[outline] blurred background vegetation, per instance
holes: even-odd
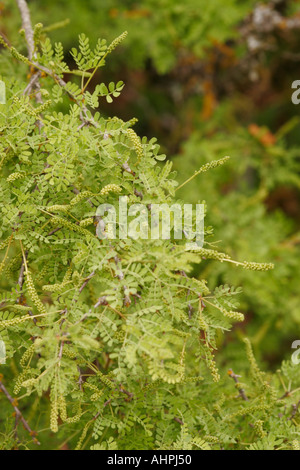
[[[206,277],[211,288],[220,284],[242,286],[241,309],[246,315],[246,321],[220,340],[223,351],[220,360],[237,365],[240,342],[235,340],[246,334],[250,337],[257,357],[274,371],[284,358],[290,359],[292,342],[300,337],[300,153],[299,108],[291,102],[291,83],[300,77],[300,0],[277,0],[261,2],[250,0],[187,0],[180,2],[173,0],[84,0],[30,0],[29,5],[34,23],[42,22],[52,41],[61,41],[66,51],[77,44],[78,33],[85,32],[95,43],[99,36],[109,41],[126,30],[129,34],[125,42],[109,59],[107,66],[99,71],[95,81],[125,81],[125,87],[120,97],[111,104],[103,102],[99,111],[106,116],[116,115],[126,120],[136,116],[139,120],[135,128],[140,135],[156,136],[177,170],[179,183],[183,181],[204,163],[228,155],[232,156],[228,164],[194,180],[180,190],[180,197],[190,203],[205,200],[208,208],[206,223],[215,229],[210,244],[240,261],[275,262],[275,271],[259,274],[211,261],[204,262],[195,268],[196,276]],[[1,34],[17,47],[21,47],[19,15],[14,0],[0,1]]]

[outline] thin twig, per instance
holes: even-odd
[[[32,59],[34,55],[34,46],[33,31],[31,22],[30,13],[26,0],[16,0],[19,8],[22,20],[22,25],[24,29],[28,48],[28,54],[29,60],[33,60]]]
[[[180,424],[180,425],[184,425],[183,421],[179,418],[178,417],[174,417],[174,420]]]
[[[30,12],[26,0],[16,0],[21,16],[22,20],[22,24],[25,34],[27,45],[28,53],[28,57],[31,62],[35,58],[34,43],[34,35],[31,21]],[[42,97],[40,91],[40,85],[39,81],[40,73],[38,70],[33,76],[30,81],[23,94],[30,93],[34,86],[37,91],[35,98],[37,103],[42,104],[43,102]],[[39,128],[43,127],[41,121],[37,121]]]
[[[39,81],[40,75],[41,75],[39,71],[38,71],[31,77],[30,81],[25,89],[24,88],[23,95],[25,95],[30,94],[32,90],[36,85],[37,87],[37,82]]]
[[[232,369],[229,369],[228,374],[234,381],[237,385],[237,388],[239,392],[239,394],[244,401],[249,401],[248,398],[245,393],[244,389],[239,386],[240,384],[238,378],[242,377],[240,376],[235,374]]]
[[[32,430],[19,409],[16,405],[16,400],[13,399],[2,382],[0,376],[0,389],[5,395],[10,402],[14,409],[16,414],[16,419],[19,421],[17,422],[21,421],[25,429],[29,432],[30,436],[32,436],[35,444],[40,445],[40,442],[34,437],[37,433],[36,432]]]
[[[62,227],[59,227],[54,229],[45,236],[48,237],[54,234],[58,231],[62,229]]]
[[[95,310],[98,306],[103,305],[108,305],[108,304],[107,300],[105,296],[103,296],[99,298],[97,302],[94,306]]]
[[[94,278],[95,272],[94,270],[85,280],[84,282],[79,289],[79,293],[81,293],[88,283],[92,278],[93,276]]]
[[[20,288],[20,293],[22,293],[22,290],[24,282],[25,266],[24,261],[22,258],[22,263],[18,280],[18,284]],[[26,250],[25,254],[25,258],[27,259],[28,253]]]

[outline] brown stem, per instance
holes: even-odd
[[[79,293],[81,293],[88,283],[92,278],[93,276],[94,278],[95,272],[96,271],[93,272],[86,278],[84,282],[79,289]]]
[[[46,235],[48,237],[54,234],[58,231],[62,229],[62,227],[59,227],[54,229]]]
[[[31,21],[30,12],[26,0],[16,0],[21,15],[22,21],[22,25],[24,30],[27,44],[28,53],[28,57],[31,62],[34,57],[35,59],[34,44],[34,35]],[[37,103],[43,104],[42,97],[40,91],[40,84],[39,82],[40,72],[36,72],[33,76],[25,90],[24,93],[25,94],[31,91],[35,87],[37,91],[35,98],[36,98]],[[41,128],[41,122],[37,121],[40,128]]]
[[[184,424],[182,420],[180,418],[176,417],[174,417],[174,420],[180,424],[181,425],[183,425]]]
[[[29,95],[34,87],[38,86],[38,82],[41,74],[39,73],[41,72],[37,72],[31,77],[30,81],[27,86],[23,92],[23,95]]]
[[[292,420],[293,420],[297,414],[298,410],[300,406],[300,400],[297,404],[293,404],[292,407],[292,414],[290,418],[287,419]]]

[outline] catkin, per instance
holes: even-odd
[[[87,191],[83,191],[75,196],[70,202],[70,205],[73,206],[77,204],[83,200],[89,197],[91,197],[95,195],[91,192],[86,190]]]
[[[254,427],[256,431],[256,432],[260,438],[262,438],[266,437],[266,433],[263,429],[263,422],[262,420],[258,420],[254,422]]]
[[[0,274],[1,274],[5,267],[5,261],[2,261],[0,264]]]
[[[115,387],[115,386],[104,374],[99,371],[97,371],[96,375],[100,378],[101,382],[102,382],[106,385],[111,389],[114,389]]]
[[[26,316],[17,317],[8,320],[4,320],[0,322],[1,327],[6,327],[15,326],[31,318],[30,316],[24,315]]]
[[[89,428],[91,423],[89,421],[85,426],[83,430],[82,434],[76,446],[75,450],[80,450],[83,442],[87,434],[87,432]]]
[[[97,387],[89,383],[85,383],[85,387],[90,389],[90,390],[94,391],[94,392],[91,397],[91,401],[94,401],[92,402],[99,400],[103,394],[103,391],[98,389]]]
[[[70,208],[70,206],[68,205],[53,205],[46,208],[46,210],[50,212],[67,212]]]
[[[267,271],[273,269],[274,269],[274,264],[270,263],[261,263],[249,262],[245,261],[243,264],[243,267],[248,270],[259,271]]]
[[[226,311],[225,309],[221,309],[221,310],[224,315],[224,316],[229,318],[240,322],[244,321],[244,314],[240,313],[241,312],[231,311]]]
[[[50,422],[50,427],[51,431],[55,433],[58,432],[58,422],[57,424],[58,418],[58,408],[57,401],[55,401],[51,403]]]
[[[22,383],[22,386],[28,388],[26,387],[30,387],[36,384],[37,383],[37,379],[35,378],[31,378],[27,380]]]
[[[127,31],[124,31],[122,34],[112,41],[112,43],[108,46],[107,53],[111,53],[126,37],[128,33]]]
[[[220,377],[218,369],[215,362],[214,357],[209,347],[206,343],[202,343],[202,347],[203,346],[205,350],[206,360],[207,367],[208,367],[212,375],[213,379],[214,382],[218,382],[220,379]]]
[[[223,262],[225,260],[229,260],[231,259],[230,256],[224,253],[216,251],[216,250],[201,248],[194,249],[197,253],[198,254],[204,258],[211,259],[220,260],[218,261]]]
[[[25,368],[27,362],[34,352],[35,350],[35,344],[33,343],[24,353],[21,359],[20,360],[20,364],[22,368]]]
[[[4,249],[5,248],[9,245],[11,238],[12,237],[8,237],[8,238],[1,242],[0,245],[0,250]]]
[[[293,450],[300,450],[300,444],[298,440],[293,440],[292,442],[292,446]]]
[[[15,181],[24,177],[24,173],[20,172],[15,172],[11,174],[7,177],[6,181],[8,182],[12,182]]]
[[[21,54],[13,47],[10,48],[11,55],[15,58],[28,65],[31,65],[30,61],[26,57]],[[3,41],[2,45],[3,44],[7,44]]]
[[[93,225],[94,221],[95,220],[91,217],[84,219],[80,221],[80,225],[81,227],[85,227],[91,225]]]
[[[81,234],[89,237],[93,237],[93,235],[87,230],[67,220],[56,216],[51,219],[51,223],[54,225],[62,225],[67,228]]]
[[[107,185],[101,189],[100,194],[101,196],[106,195],[110,193],[119,193],[123,190],[122,189],[119,185],[113,184],[109,184]]]
[[[19,374],[16,380],[13,392],[15,394],[13,395],[18,395],[21,390],[24,381],[29,372],[27,368],[26,370],[25,370]]]

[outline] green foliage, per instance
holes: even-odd
[[[160,73],[167,73],[175,64],[177,55],[189,50],[198,56],[202,56],[205,48],[210,45],[212,38],[221,41],[227,40],[229,30],[231,35],[236,35],[235,28],[256,3],[252,0],[228,0],[225,7],[221,0],[215,0],[208,2],[201,0],[187,0],[184,4],[180,4],[175,0],[163,0],[158,3],[153,0],[145,0],[140,3],[130,0],[103,0],[100,9],[98,0],[88,0],[88,8],[78,0],[71,3],[63,0],[59,2],[46,3],[45,8],[38,10],[39,5],[34,5],[33,13],[37,20],[47,25],[50,17],[65,20],[63,11],[66,11],[66,16],[72,26],[72,37],[63,31],[59,32],[60,40],[71,45],[75,42],[76,32],[84,26],[84,32],[90,35],[90,27],[94,28],[94,33],[100,30],[105,37],[113,38],[116,33],[125,29],[130,33],[126,47],[126,62],[135,67],[142,67],[150,56],[154,65]],[[50,32],[56,36],[56,27],[62,27],[65,22],[61,21],[46,28],[47,33]],[[13,0],[8,0],[8,4],[13,10],[14,6]],[[84,58],[85,45],[80,52]],[[140,47],[135,47],[137,43]]]
[[[35,57],[30,61],[4,41],[1,62],[7,65],[1,78],[6,83],[7,104],[0,107],[1,225],[0,238],[1,260],[0,337],[7,346],[7,365],[1,365],[0,390],[8,388],[15,401],[9,403],[6,393],[1,394],[1,420],[5,425],[0,434],[0,449],[35,448],[37,439],[31,429],[36,429],[43,448],[58,448],[67,441],[69,448],[116,449],[295,449],[299,446],[299,376],[297,367],[286,361],[276,374],[263,373],[255,360],[250,342],[235,342],[241,351],[234,361],[223,361],[227,354],[216,350],[235,322],[244,320],[237,299],[241,289],[232,287],[231,282],[217,282],[225,270],[237,276],[250,276],[258,285],[269,280],[272,259],[267,238],[260,251],[254,252],[260,263],[252,262],[252,252],[234,262],[235,250],[224,253],[216,248],[216,242],[207,241],[203,249],[187,252],[182,240],[112,240],[105,236],[101,241],[96,235],[97,207],[104,202],[118,207],[120,194],[131,203],[142,201],[146,204],[184,202],[177,198],[183,184],[179,185],[170,161],[166,162],[155,139],[140,138],[133,129],[134,118],[127,122],[115,117],[107,118],[95,109],[119,96],[123,88],[123,82],[90,85],[98,70],[126,35],[119,36],[107,46],[105,40],[98,40],[94,49],[85,35],[80,35],[78,48],[70,50],[74,62],[72,69],[66,62],[61,43],[53,45],[37,25],[35,32]],[[189,173],[186,188],[201,180],[204,198],[209,198],[210,183],[229,162],[222,156],[239,147],[218,146],[216,158],[209,158]],[[11,405],[19,407],[31,427],[16,432]],[[222,202],[216,195],[208,209],[223,211]],[[262,210],[258,199],[250,207],[252,212]],[[172,1],[171,11],[181,19],[180,12]],[[243,372],[243,384],[231,369],[234,363],[236,373]],[[213,229],[205,227],[205,238],[209,240]],[[292,153],[290,161],[293,172],[297,162]],[[274,178],[281,176],[275,162]],[[267,187],[272,184],[266,173],[264,181]],[[205,270],[213,271],[208,283]],[[180,32],[187,38],[185,22]],[[194,270],[211,265],[196,275]],[[225,244],[230,236],[224,228]],[[238,226],[234,218],[229,228]],[[235,157],[232,164],[239,172]]]

